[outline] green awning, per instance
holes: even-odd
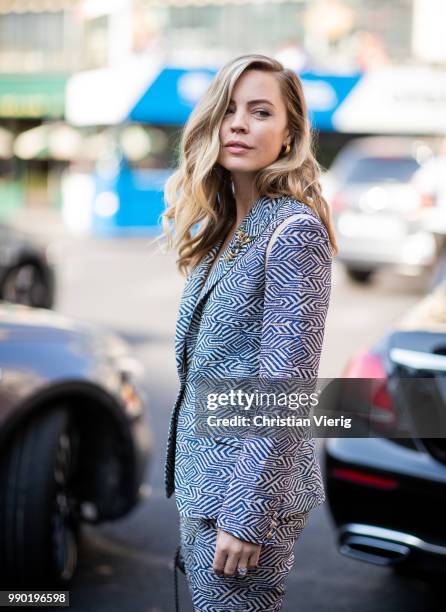
[[[0,75],[0,118],[63,118],[65,109],[65,87],[69,75],[21,75]]]

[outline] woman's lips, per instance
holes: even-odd
[[[227,145],[225,148],[230,152],[236,154],[246,153],[250,151],[252,149],[238,145]]]

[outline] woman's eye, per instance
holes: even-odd
[[[261,109],[254,111],[254,113],[263,113],[263,115],[261,116],[265,117],[270,116],[270,114],[269,112],[265,110],[259,110]],[[234,109],[228,109],[230,108],[226,109],[225,114],[227,114],[234,111],[232,110]]]

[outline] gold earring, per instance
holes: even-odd
[[[288,143],[287,143],[284,153],[285,156],[288,155],[291,149],[291,145]]]

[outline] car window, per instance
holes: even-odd
[[[408,182],[412,176],[420,166],[416,160],[411,157],[403,157],[399,158],[391,157],[387,158],[383,157],[365,157],[356,160],[346,171],[344,182],[357,183],[369,183],[387,181]]]

